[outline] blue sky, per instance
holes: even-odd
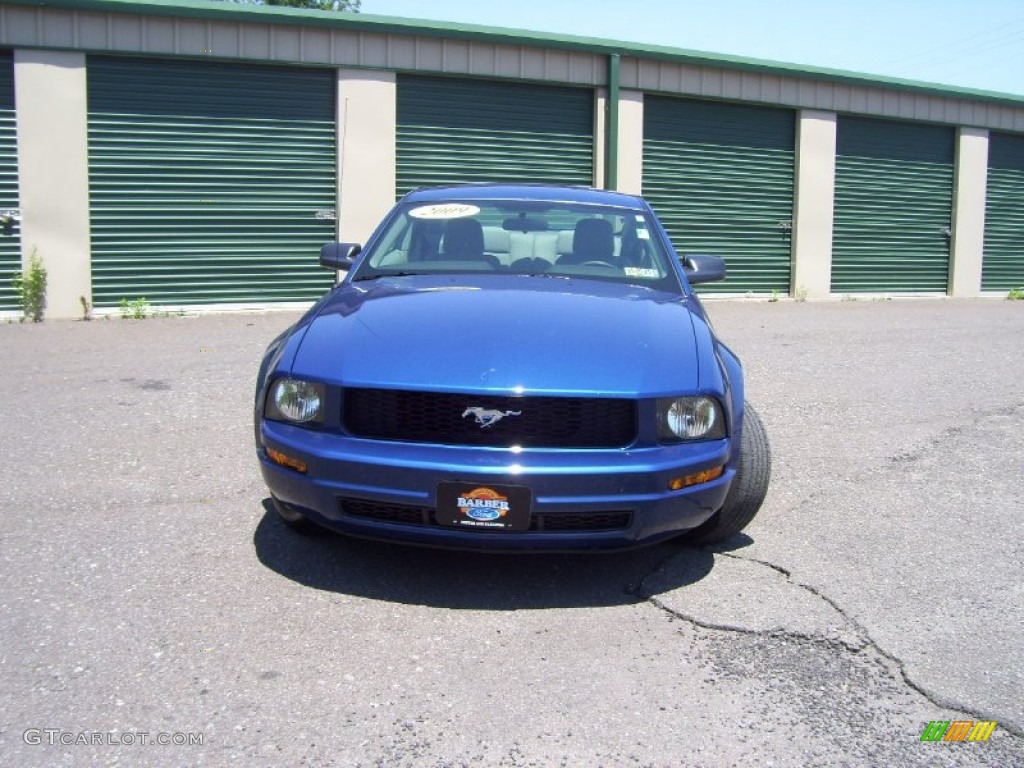
[[[853,71],[984,90],[1024,95],[1024,0],[782,0],[627,0],[618,3],[572,0],[363,0],[362,13],[439,20],[606,38]]]

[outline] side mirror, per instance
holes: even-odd
[[[337,271],[339,270],[346,271],[353,265],[355,258],[361,250],[361,244],[355,243],[343,243],[331,242],[322,246],[320,254],[320,265],[325,268]]]
[[[681,258],[681,262],[688,280],[691,284],[697,284],[723,280],[726,276],[726,265],[723,259],[717,256],[705,254],[693,254]]]

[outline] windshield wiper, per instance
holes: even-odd
[[[388,277],[400,277],[422,275],[428,273],[413,271],[401,271],[399,272],[379,273],[360,276],[353,278],[353,282],[368,281]]]

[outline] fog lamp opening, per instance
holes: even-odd
[[[724,466],[719,466],[695,473],[679,477],[672,478],[668,483],[669,490],[676,491],[691,486],[708,482],[718,478],[724,473]]]
[[[284,467],[289,468],[303,474],[307,473],[307,467],[306,463],[299,459],[287,455],[283,453],[267,447],[267,454],[270,459],[277,464]]]

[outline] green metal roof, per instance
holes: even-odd
[[[807,77],[855,85],[888,88],[940,96],[1002,103],[1015,107],[1024,107],[1024,96],[832,69],[614,40],[467,24],[275,6],[262,6],[210,0],[9,0],[6,4],[145,15],[258,22],[297,26],[335,28],[379,33],[438,37],[513,45],[524,45],[605,55],[616,53],[625,56],[778,75]]]

